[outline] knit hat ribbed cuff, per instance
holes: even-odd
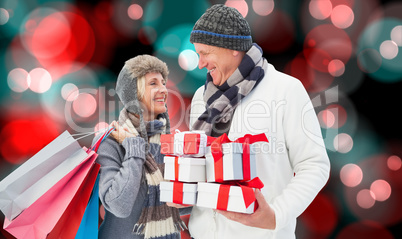
[[[200,43],[208,45],[230,49],[240,51],[248,51],[252,45],[252,36],[243,36],[231,35],[219,34],[211,32],[199,30],[192,30],[190,37],[190,43]]]

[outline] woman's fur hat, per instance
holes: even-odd
[[[140,55],[126,61],[124,66],[120,72],[117,79],[116,88],[116,92],[121,101],[128,112],[136,114],[140,116],[141,121],[143,121],[142,111],[140,102],[138,98],[137,85],[137,80],[142,77],[148,73],[159,72],[166,81],[169,73],[167,65],[156,57],[149,55]],[[170,126],[169,117],[167,111],[161,115],[166,119],[166,133],[170,133]]]

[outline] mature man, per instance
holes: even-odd
[[[256,190],[256,197],[259,207],[252,215],[230,212],[217,211],[194,206],[189,223],[189,230],[193,238],[217,238],[221,239],[250,238],[275,238],[286,239],[295,238],[296,219],[309,205],[328,180],[330,168],[329,161],[322,138],[319,124],[309,97],[300,81],[275,69],[262,55],[262,50],[257,44],[253,44],[249,24],[236,9],[218,4],[209,8],[195,24],[190,39],[199,55],[199,68],[208,68],[206,84],[196,91],[191,104],[190,126],[192,130],[204,130],[208,135],[217,136],[227,133],[231,140],[250,134],[265,133],[270,143],[261,143],[257,158],[257,175],[265,185],[261,191]]]

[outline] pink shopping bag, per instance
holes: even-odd
[[[87,153],[72,136],[68,131],[65,131],[45,147],[20,166],[0,182],[0,209],[4,214],[8,220],[12,220],[32,204],[72,170],[87,157]]]
[[[74,197],[79,189],[81,185],[93,166],[97,155],[94,151],[90,151],[86,159],[77,166],[69,173],[59,181],[49,190],[30,206],[26,209],[14,219],[10,221],[6,217],[4,224],[4,229],[17,238],[37,239],[44,238],[52,231]]]
[[[56,225],[48,235],[46,239],[59,239],[66,238],[64,239],[74,238],[78,230],[85,212],[86,208],[91,196],[91,193],[99,194],[97,191],[93,191],[94,186],[99,172],[100,166],[99,164],[95,163],[92,167],[89,173],[83,182],[72,200],[57,223]]]

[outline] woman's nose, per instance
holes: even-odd
[[[164,85],[162,84],[158,89],[160,93],[162,93],[167,94],[167,90],[166,85]]]

